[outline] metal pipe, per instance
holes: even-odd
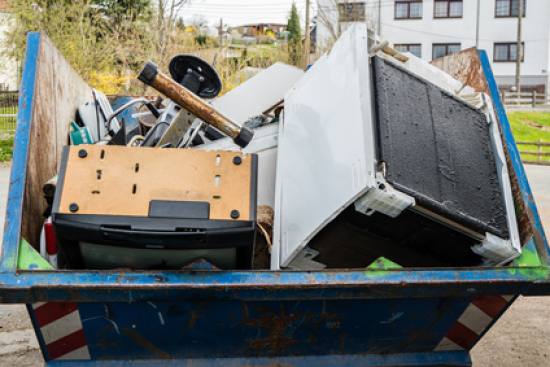
[[[521,64],[523,57],[522,34],[522,21],[524,9],[524,0],[519,0],[518,5],[517,30],[516,58],[515,84],[517,96],[517,100],[520,101],[521,95]]]
[[[480,28],[480,4],[481,0],[477,0],[476,22],[476,49],[479,49]]]
[[[236,144],[242,147],[246,147],[253,138],[253,131],[240,126],[207,103],[195,94],[160,71],[154,63],[148,61],[139,75],[138,79],[158,91],[189,112],[233,139]]]

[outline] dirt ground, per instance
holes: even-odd
[[[507,312],[493,327],[472,351],[473,366],[488,367],[529,367],[550,366],[550,297],[519,298]],[[0,305],[0,367],[7,366],[28,367],[41,366],[43,362],[33,330],[24,306],[20,305]],[[543,221],[550,230],[550,167],[528,166],[527,171]],[[8,167],[0,165],[0,223],[3,223],[9,171]]]

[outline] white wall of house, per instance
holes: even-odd
[[[495,18],[495,0],[467,0],[463,0],[463,14],[461,18],[434,18],[434,0],[423,0],[422,19],[395,19],[395,2],[391,0],[367,0],[367,16],[376,29],[380,25],[379,31],[381,38],[396,44],[421,44],[423,60],[432,60],[433,43],[460,43],[462,49],[476,46],[477,7],[479,2],[480,9],[479,48],[486,51],[491,61],[493,61],[494,42],[515,42],[517,38],[517,18]],[[526,0],[526,16],[523,20],[523,37],[525,44],[525,53],[521,72],[523,85],[550,85],[550,0]],[[493,70],[500,85],[514,85],[515,62],[493,62]],[[331,17],[337,22],[338,14],[335,4],[338,0],[319,0],[319,8],[332,9]],[[320,26],[318,37],[321,43],[331,41],[326,26]],[[345,0],[350,3],[355,0]]]
[[[8,90],[17,90],[17,63],[12,59],[7,58],[0,53],[0,88],[8,88]],[[0,47],[4,47],[3,45],[4,41],[5,33],[8,29],[9,25],[12,20],[10,14],[6,12],[2,12],[0,9]]]

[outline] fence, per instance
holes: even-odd
[[[516,144],[521,147],[523,146],[529,150],[520,151],[522,158],[523,163],[530,164],[542,165],[546,165],[550,166],[550,142],[537,141],[539,142],[517,142]]]
[[[521,107],[530,107],[534,108],[539,107],[550,107],[550,96],[545,93],[535,91],[518,93],[516,92],[508,92],[501,92],[501,98],[504,105],[512,107],[516,106]]]
[[[18,91],[0,91],[0,138],[3,138],[11,136],[15,133],[16,121],[17,108],[18,102]]]

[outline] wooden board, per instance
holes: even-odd
[[[79,105],[93,98],[91,89],[71,67],[47,37],[42,34],[40,40],[40,46],[36,62],[34,96],[32,103],[32,113],[30,125],[30,138],[22,221],[22,238],[26,239],[36,248],[39,243],[39,236],[43,221],[43,214],[47,206],[42,193],[42,185],[56,174],[58,169],[62,148],[68,141],[67,133],[70,122],[75,118],[75,113]]]
[[[251,202],[255,194],[251,187],[254,172],[251,155],[234,152],[206,151],[178,149],[133,148],[114,146],[70,146],[59,207],[59,213],[72,214],[69,208],[72,203],[76,203],[79,208],[77,214],[132,216],[148,217],[149,205],[152,200],[210,202],[210,220],[232,220],[231,215],[232,210],[238,210],[240,214],[239,220],[255,220],[251,211]],[[79,150],[85,150],[87,154],[85,158],[79,157]],[[235,157],[241,158],[241,163],[237,165],[232,162]]]
[[[475,48],[470,48],[460,52],[440,58],[432,60],[431,64],[446,72],[456,79],[480,92],[488,93],[488,88],[479,57]]]

